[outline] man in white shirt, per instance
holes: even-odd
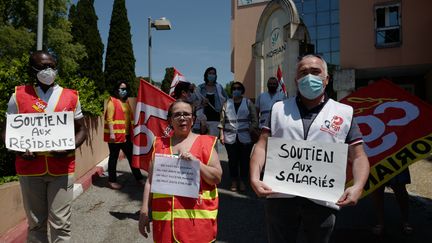
[[[258,196],[267,197],[266,204],[266,218],[268,238],[268,242],[296,242],[298,235],[306,242],[329,242],[336,218],[336,214],[339,207],[357,204],[369,175],[369,162],[363,148],[363,140],[358,126],[352,118],[353,111],[352,107],[340,103],[328,98],[324,91],[329,80],[326,61],[317,55],[307,55],[300,60],[297,66],[296,83],[298,90],[298,96],[275,103],[272,108],[270,116],[262,130],[260,138],[256,144],[250,162],[250,176],[251,186]],[[267,185],[260,180],[260,174],[265,166],[267,141],[270,136],[283,138],[289,140],[301,140],[334,143],[348,143],[348,162],[352,163],[353,185],[345,189],[344,193],[336,203],[313,200],[302,197],[285,194],[277,194]],[[339,117],[342,123],[340,131],[330,133],[324,129],[320,129],[322,123],[335,117]]]

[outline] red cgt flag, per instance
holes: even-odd
[[[181,82],[186,82],[186,79],[184,75],[179,72],[176,68],[174,68],[174,72],[173,79],[171,83],[170,89],[169,93],[171,97],[172,96],[174,95],[174,90],[178,83]]]
[[[363,136],[365,151],[368,156],[371,167],[369,178],[365,188],[365,196],[391,179],[413,163],[419,160],[429,156],[432,151],[432,126],[429,125],[432,118],[432,107],[420,99],[387,80],[380,80],[366,87],[360,89],[341,100],[341,102],[350,105],[354,108],[354,117],[360,128]],[[352,183],[352,175],[349,174],[347,178],[348,184]]]
[[[139,89],[135,113],[134,123],[133,156],[132,163],[133,167],[140,168],[147,171],[153,152],[153,144],[155,136],[169,136],[171,131],[167,119],[167,115],[168,109],[171,103],[174,102],[174,99],[156,87],[141,79]]]

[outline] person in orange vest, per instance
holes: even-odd
[[[119,81],[116,85],[113,92],[114,96],[111,96],[107,104],[107,108],[105,112],[104,141],[108,143],[109,148],[108,173],[108,183],[110,188],[117,190],[121,189],[122,185],[117,182],[117,177],[116,168],[120,150],[122,150],[128,160],[132,173],[139,184],[144,185],[145,182],[141,173],[140,169],[132,167],[131,163],[132,161],[132,153],[133,145],[131,139],[133,136],[133,112],[128,101],[129,92],[127,84],[123,81]]]
[[[15,161],[16,171],[19,177],[25,211],[27,216],[28,228],[27,242],[48,242],[49,237],[51,242],[69,242],[71,237],[71,203],[73,199],[73,188],[75,164],[75,150],[71,150],[40,152],[32,152],[27,149],[25,153],[17,152]],[[25,85],[15,87],[15,92],[11,97],[8,104],[7,114],[37,113],[49,113],[65,111],[72,111],[74,116],[75,144],[76,149],[86,140],[87,133],[77,91],[60,87],[55,81],[57,73],[56,60],[51,54],[45,51],[37,51],[32,53],[29,59],[29,77],[36,81],[36,85]],[[47,227],[49,224],[49,235]]]
[[[199,198],[193,198],[155,193],[151,193],[154,158],[150,165],[149,170],[149,176],[144,188],[143,203],[140,213],[139,228],[141,234],[147,238],[150,231],[150,217],[149,213],[151,208],[151,214],[153,222],[153,242],[215,242],[217,233],[218,192],[216,185],[221,182],[222,170],[218,156],[214,148],[216,141],[216,137],[208,135],[199,135],[191,132],[194,118],[193,104],[180,99],[171,104],[168,110],[168,120],[174,131],[173,136],[169,138],[165,138],[157,137],[154,146],[155,153],[173,155],[178,154],[180,158],[187,160],[193,160],[200,161],[200,179]]]

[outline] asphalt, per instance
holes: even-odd
[[[83,243],[90,242],[94,243],[101,242],[153,242],[151,238],[146,239],[138,233],[138,213],[141,205],[143,188],[135,182],[126,161],[122,160],[118,164],[118,181],[125,186],[120,190],[112,190],[107,187],[107,176],[93,177],[92,185],[74,200],[73,205],[72,225],[73,235],[72,242]],[[432,195],[421,195],[410,192],[410,220],[415,231],[410,235],[404,235],[401,231],[398,207],[391,191],[386,191],[385,200],[386,229],[383,237],[375,237],[369,229],[374,225],[374,213],[370,197],[363,198],[355,207],[348,207],[340,210],[332,239],[332,243],[359,242],[405,242],[409,243],[432,242]],[[224,175],[223,180],[219,187],[220,201],[218,219],[218,233],[217,242],[267,242],[264,217],[264,199],[257,198],[250,189],[244,193],[229,192],[228,166],[225,151],[221,150],[220,154]],[[422,187],[432,187],[432,162],[423,161],[426,165],[430,173]],[[425,173],[425,168],[420,171]]]

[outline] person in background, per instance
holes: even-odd
[[[139,226],[139,230],[142,235],[147,238],[150,231],[150,219],[149,214],[152,213],[153,238],[153,242],[215,242],[217,233],[217,216],[219,197],[218,198],[217,184],[221,182],[222,170],[218,156],[214,148],[217,137],[206,135],[198,135],[191,132],[194,116],[194,109],[192,104],[186,101],[180,99],[171,104],[168,110],[168,120],[173,129],[173,136],[169,138],[157,137],[154,144],[154,149],[155,153],[172,155],[179,154],[179,157],[186,160],[194,160],[200,162],[200,179],[199,198],[193,198],[155,193],[151,193],[154,159],[151,163],[149,169],[149,175],[144,190],[142,207],[140,213]]]
[[[191,83],[182,81],[178,83],[174,90],[174,95],[173,97],[178,100],[179,99],[185,100],[192,103],[196,108],[195,104],[195,102],[198,107],[196,110],[196,116],[192,130],[194,133],[201,134],[207,134],[207,122],[206,124],[207,119],[203,111],[203,107],[201,107],[200,108],[198,99],[196,97],[195,89],[195,85]]]
[[[40,152],[33,152],[28,150],[24,153],[17,152],[15,161],[16,171],[19,177],[24,207],[27,217],[28,229],[27,242],[71,242],[71,205],[73,198],[73,189],[75,165],[75,150]],[[87,137],[87,133],[77,91],[60,87],[55,81],[57,74],[57,62],[51,54],[45,51],[36,51],[31,54],[29,61],[29,77],[36,82],[36,86],[30,85],[17,86],[8,103],[7,114],[38,113],[49,113],[67,111],[73,111],[75,135],[75,148],[80,147]]]
[[[129,90],[125,81],[118,81],[113,91],[114,96],[111,96],[107,104],[107,108],[105,112],[104,137],[104,141],[108,143],[109,150],[108,171],[108,183],[110,188],[117,190],[121,189],[122,185],[117,182],[117,173],[116,168],[120,150],[125,154],[130,166],[133,175],[139,184],[144,185],[145,182],[140,170],[140,169],[131,167],[132,159],[133,145],[131,140],[133,136],[133,112],[128,101]]]
[[[385,228],[384,205],[384,195],[385,187],[387,186],[391,187],[394,193],[399,206],[400,211],[402,220],[402,226],[401,228],[403,233],[408,235],[413,232],[413,228],[409,222],[409,197],[408,193],[406,189],[406,185],[411,183],[410,173],[408,167],[393,178],[384,185],[378,188],[372,193],[372,197],[374,205],[376,215],[377,223],[372,229],[372,233],[378,236],[383,236]]]
[[[268,119],[270,112],[271,108],[275,102],[280,101],[286,98],[284,94],[282,92],[278,92],[278,88],[279,84],[278,80],[274,77],[270,77],[267,82],[267,87],[268,91],[263,93],[259,95],[256,101],[256,106],[257,114],[259,114],[259,127],[262,128],[262,127],[265,123],[266,119]]]
[[[259,140],[256,144],[251,158],[250,173],[251,186],[258,196],[267,197],[265,208],[268,239],[269,243],[278,242],[296,242],[298,236],[305,240],[304,242],[329,242],[336,219],[337,210],[341,207],[357,204],[369,175],[369,162],[363,147],[363,142],[359,127],[353,119],[353,108],[328,98],[324,92],[329,80],[327,65],[324,59],[315,55],[306,55],[300,59],[297,65],[296,76],[297,96],[275,103],[272,108],[270,116],[262,130]],[[266,160],[266,154],[267,140],[269,136],[282,138],[289,140],[302,140],[329,143],[348,143],[348,156],[347,161],[352,164],[353,184],[345,189],[344,193],[336,203],[309,199],[293,195],[276,193],[260,179]],[[332,121],[336,117],[340,128],[332,134],[320,127],[327,120]]]
[[[220,113],[222,109],[222,106],[228,98],[228,97],[224,89],[220,84],[216,82],[217,76],[216,68],[210,67],[205,70],[204,75],[204,82],[198,86],[197,98],[201,100],[200,105],[203,109],[204,115],[206,116],[207,120],[208,133],[214,136],[218,136],[219,134],[218,126],[220,118]]]
[[[254,105],[248,98],[244,98],[245,88],[241,82],[233,82],[231,85],[231,90],[233,97],[227,100],[222,109],[219,126],[220,132],[220,142],[225,145],[227,151],[229,163],[229,167],[231,179],[231,191],[237,191],[238,188],[241,191],[245,191],[249,173],[249,159],[253,144],[251,138],[251,130],[258,128],[258,122]]]
[[[180,81],[175,87],[174,89],[173,98],[177,99],[181,99],[185,100],[192,101],[192,96],[193,90],[190,88],[192,88],[192,84],[190,82]]]

